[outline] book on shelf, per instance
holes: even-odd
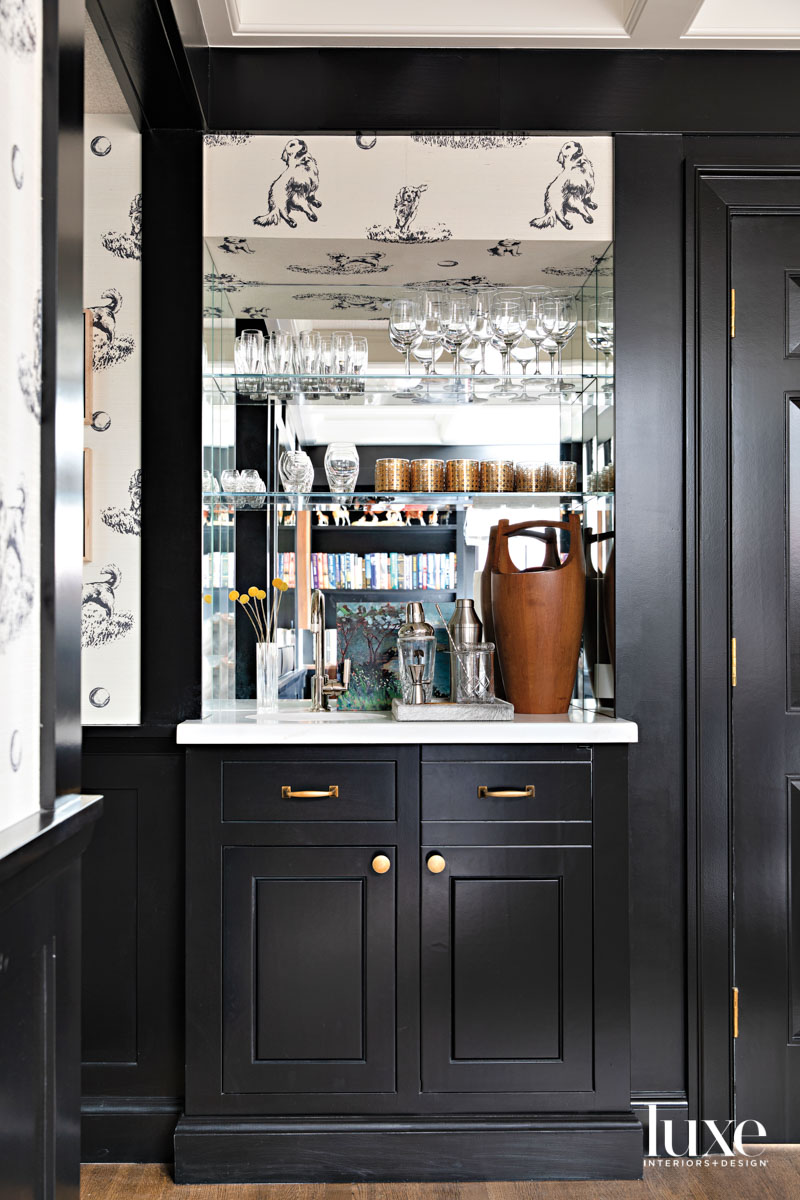
[[[387,590],[455,590],[457,585],[457,560],[455,552],[410,554],[372,552],[362,556],[354,553],[333,553],[313,552],[310,556],[311,587],[326,590]],[[277,574],[292,587],[296,587],[296,565],[294,552],[280,552],[277,557]],[[221,572],[223,579],[227,576],[227,562]]]

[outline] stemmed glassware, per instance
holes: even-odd
[[[431,350],[429,375],[433,376],[437,375],[436,367],[437,347],[441,346],[443,341],[443,324],[446,308],[446,298],[441,292],[425,292],[420,301],[421,313],[420,329],[423,341],[427,341],[430,345]]]
[[[537,376],[542,377],[539,360],[539,350],[545,341],[547,336],[542,326],[541,319],[544,302],[550,297],[551,291],[548,287],[538,286],[524,288],[524,297],[526,309],[526,324],[525,328],[526,336],[536,349],[535,362],[536,368],[533,374],[533,379]]]
[[[494,293],[492,289],[478,289],[474,297],[474,308],[471,323],[471,332],[480,349],[481,375],[487,375],[486,362],[486,347],[492,337],[492,329],[489,310],[492,296]]]
[[[494,394],[509,399],[518,397],[522,394],[520,389],[511,384],[510,360],[512,348],[522,339],[525,322],[522,299],[519,294],[497,292],[491,297],[489,313],[492,332],[503,359],[503,380],[494,390]]]
[[[601,297],[598,301],[590,306],[588,318],[586,324],[586,341],[592,349],[600,352],[604,355],[606,372],[608,371],[614,347],[614,319],[613,296],[609,294]]]
[[[555,344],[557,356],[557,376],[548,390],[563,392],[573,390],[574,385],[564,380],[562,366],[562,350],[574,333],[577,326],[578,313],[576,297],[572,294],[564,292],[554,292],[543,302],[541,325],[548,339]],[[553,352],[548,350],[551,355],[551,364],[553,359]]]
[[[472,334],[474,307],[469,297],[464,295],[456,295],[451,297],[447,297],[442,306],[441,325],[441,339],[446,349],[454,355],[454,390],[461,390],[462,386],[459,379],[461,364],[461,348],[470,338]]]
[[[522,387],[523,395],[527,395],[527,370],[530,363],[536,360],[538,365],[538,348],[532,340],[526,328],[522,338],[511,350],[511,358],[522,367]]]
[[[414,344],[422,333],[422,317],[419,301],[412,297],[403,297],[393,300],[391,304],[389,321],[390,333],[396,343],[402,350],[405,356],[405,374],[410,377],[411,373],[410,355]]]

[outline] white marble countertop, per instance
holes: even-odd
[[[387,712],[346,711],[317,714],[310,713],[310,701],[280,701],[278,716],[256,718],[255,701],[230,701],[205,718],[185,721],[177,726],[177,743],[187,745],[327,745],[360,744],[389,745],[393,744],[538,743],[590,744],[597,743],[632,743],[638,741],[638,726],[633,722],[599,715],[576,708],[563,715],[516,715],[511,722],[398,722]]]

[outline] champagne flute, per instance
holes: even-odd
[[[492,330],[503,359],[503,380],[494,390],[494,394],[509,399],[521,396],[520,390],[511,384],[510,355],[512,347],[518,344],[522,337],[525,318],[522,305],[517,297],[509,297],[499,292],[492,297],[490,304],[490,318]]]
[[[421,332],[422,316],[419,303],[416,298],[404,297],[392,301],[390,311],[390,333],[402,349],[405,356],[405,374],[410,377],[411,371],[410,357],[412,347]]]

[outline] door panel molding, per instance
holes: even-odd
[[[687,239],[686,270],[686,433],[687,801],[689,908],[689,1081],[690,1115],[703,1119],[725,1120],[733,1117],[733,1047],[731,1013],[732,963],[731,788],[731,691],[730,686],[731,572],[730,288],[730,230],[732,217],[747,214],[788,214],[800,212],[800,138],[686,138]]]

